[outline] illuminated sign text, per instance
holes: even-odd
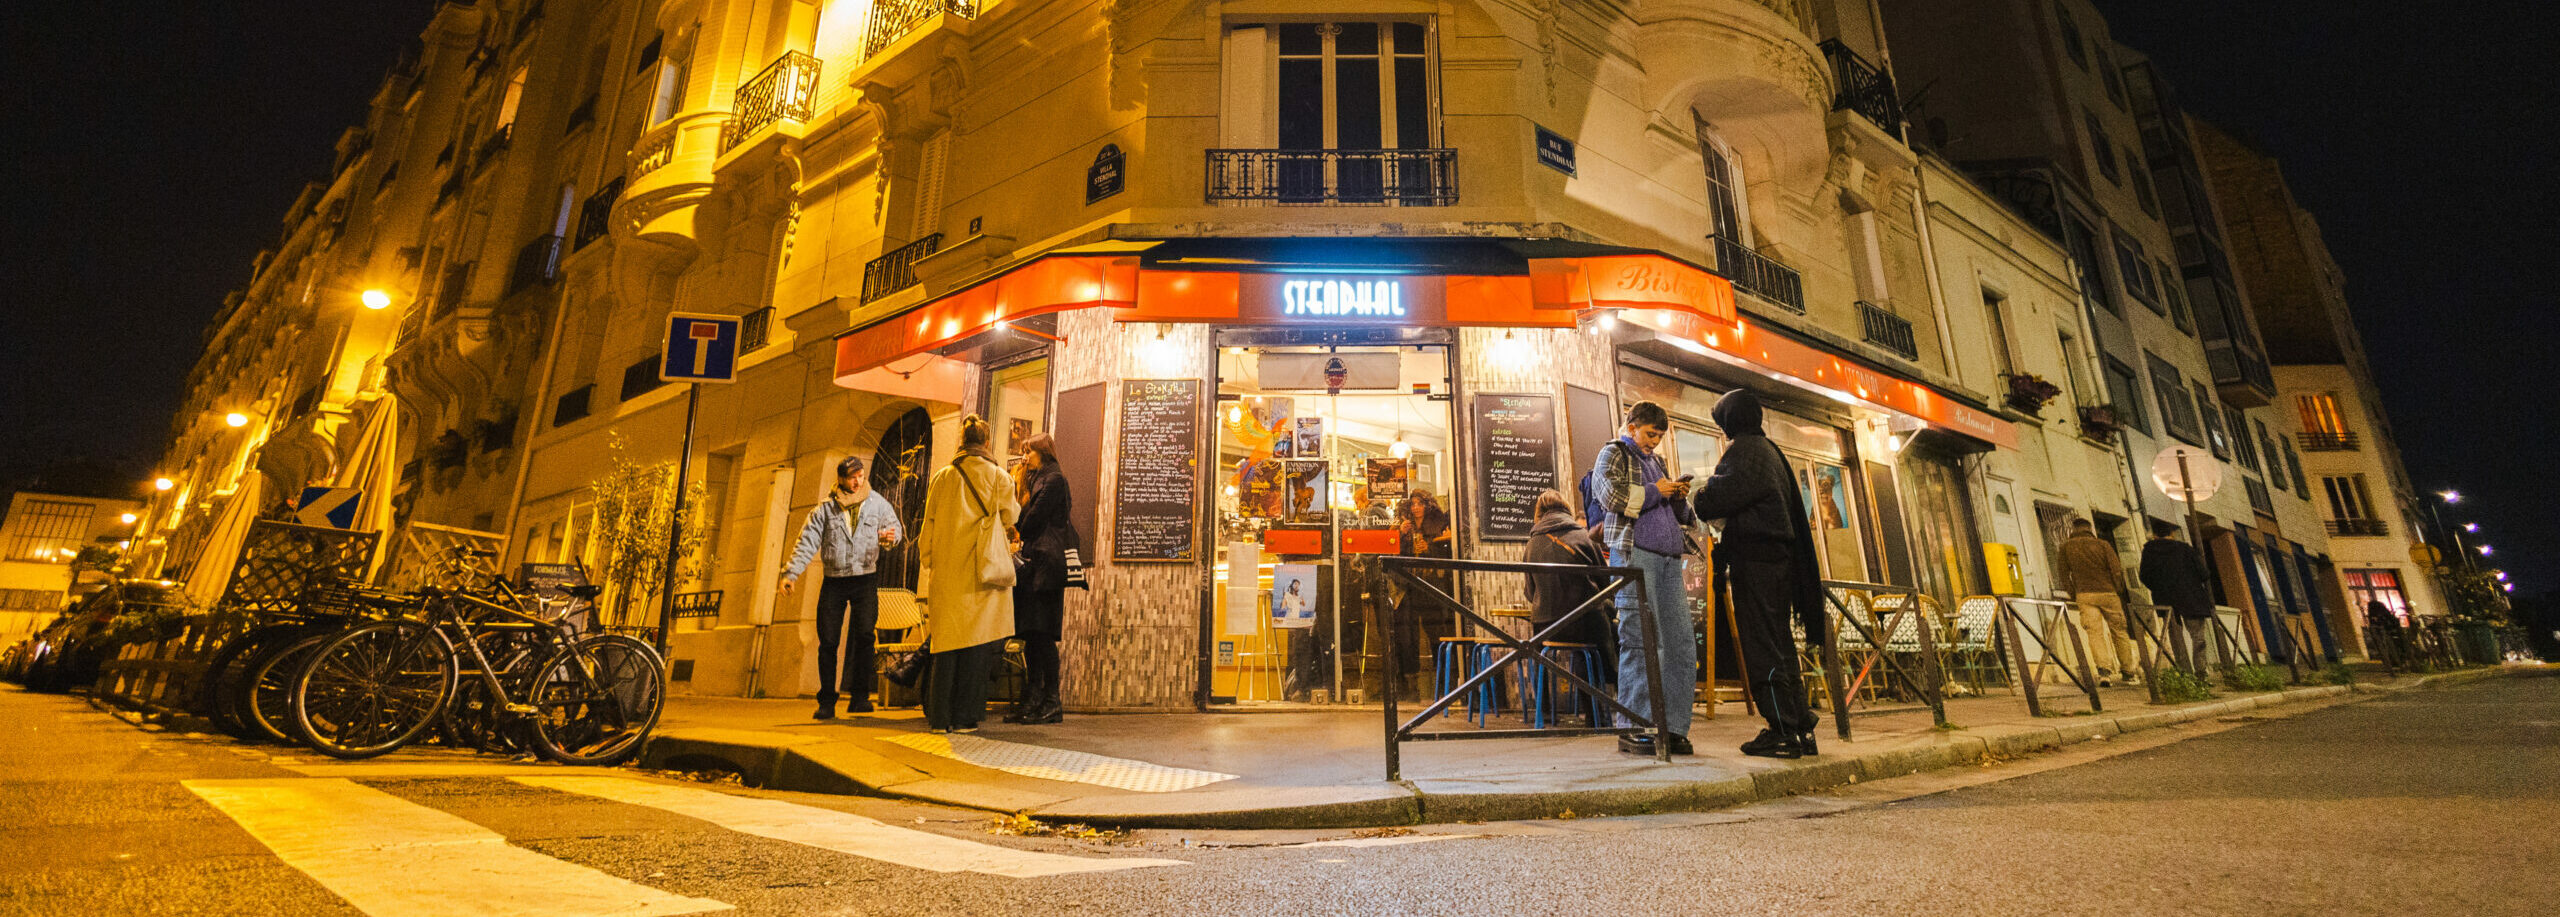
[[[1293,280],[1282,283],[1283,316],[1356,317],[1402,317],[1406,315],[1400,282],[1391,279],[1374,281],[1318,280]]]

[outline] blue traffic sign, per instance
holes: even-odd
[[[304,525],[347,529],[353,526],[356,514],[362,505],[362,491],[350,488],[306,487],[295,502],[294,522]]]
[[[735,382],[741,322],[738,316],[671,313],[662,351],[660,380],[670,382]]]

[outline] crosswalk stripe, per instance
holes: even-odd
[[[345,780],[330,777],[183,781],[183,785],[234,821],[283,860],[372,917],[650,917],[732,909],[728,903],[671,894],[508,844],[503,836],[470,821]]]
[[[968,871],[1016,878],[1026,878],[1189,864],[1178,860],[1131,858],[1088,858],[1013,849],[899,827],[854,814],[784,802],[613,777],[525,776],[511,778],[519,783],[658,809],[709,822],[729,830],[936,872]]]

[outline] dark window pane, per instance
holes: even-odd
[[[1394,51],[1399,54],[1419,55],[1425,53],[1424,44],[1425,31],[1420,23],[1401,22],[1392,24]]]
[[[1318,24],[1284,24],[1277,26],[1279,37],[1279,52],[1284,55],[1320,55],[1322,51],[1322,42]]]
[[[1279,65],[1279,102],[1278,141],[1280,149],[1319,149],[1324,147],[1324,99],[1322,91],[1322,59],[1282,60]]]
[[[1336,38],[1336,52],[1338,56],[1349,55],[1376,55],[1379,51],[1379,31],[1377,23],[1353,22],[1338,24],[1339,32]]]
[[[1338,59],[1335,72],[1336,146],[1343,149],[1376,149],[1381,147],[1382,129],[1378,62],[1373,59]]]
[[[1396,147],[1404,148],[1422,148],[1430,145],[1428,101],[1425,60],[1418,58],[1399,58],[1395,63],[1395,94],[1397,113]]]

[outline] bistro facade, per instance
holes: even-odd
[[[1517,560],[1536,493],[1552,487],[1570,494],[1634,401],[1655,400],[1675,416],[1665,448],[1676,473],[1710,474],[1723,445],[1707,409],[1723,391],[1750,387],[1772,405],[1769,429],[1801,476],[1830,580],[1912,583],[1945,602],[1986,591],[1987,577],[1961,458],[2017,441],[2015,429],[1976,406],[1742,318],[1727,278],[1658,252],[1529,240],[1184,239],[1113,242],[1052,252],[837,338],[836,382],[851,389],[902,389],[920,377],[968,394],[958,408],[986,415],[1006,443],[1038,430],[1052,433],[1069,480],[1094,588],[1068,600],[1065,691],[1070,704],[1089,709],[1365,702],[1383,688],[1386,594],[1374,558],[1402,551],[1396,512],[1423,493],[1449,511],[1458,558]],[[1460,598],[1496,611],[1522,604],[1516,576],[1461,582]],[[1705,564],[1691,576],[1693,612],[1705,616]],[[1406,636],[1404,653],[1428,654],[1428,644]]]

